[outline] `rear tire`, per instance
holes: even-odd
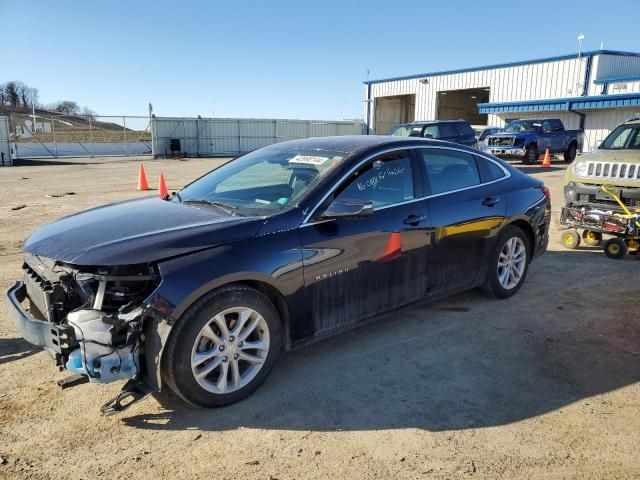
[[[528,237],[523,230],[513,225],[508,225],[500,232],[496,241],[496,246],[490,257],[487,269],[487,278],[482,288],[489,296],[503,299],[514,295],[521,287],[526,277],[531,254],[531,248]]]
[[[577,145],[575,142],[571,142],[567,148],[564,153],[564,160],[566,163],[570,163],[574,161],[576,157],[577,151]]]
[[[606,256],[612,259],[619,259],[623,257],[627,254],[627,244],[620,238],[615,237],[608,240],[604,243],[604,252]]]
[[[245,398],[258,388],[268,375],[279,356],[281,343],[281,326],[277,312],[270,300],[260,292],[244,285],[231,285],[209,293],[199,300],[180,318],[172,331],[163,356],[163,377],[171,389],[186,402],[203,407],[219,407],[233,403]]]
[[[582,238],[587,246],[597,246],[601,244],[602,238],[602,233],[588,230],[583,230]]]
[[[523,158],[523,163],[529,165],[534,164],[539,161],[538,160],[538,149],[536,145],[534,144],[530,144],[532,145],[527,146],[525,151],[525,155]]]

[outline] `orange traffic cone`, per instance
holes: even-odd
[[[396,258],[398,254],[402,252],[401,236],[399,232],[392,232],[388,240],[384,251],[382,255],[379,259],[379,261],[388,261]]]
[[[143,164],[141,162],[139,169],[139,173],[138,184],[137,189],[141,191],[149,190],[149,189]]]
[[[161,199],[163,199],[168,196],[168,192],[167,187],[165,181],[164,175],[161,173],[159,181],[158,193]]]
[[[550,152],[549,148],[547,148],[543,159],[542,166],[546,168],[550,168],[551,166],[551,159]]]

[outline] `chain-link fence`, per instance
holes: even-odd
[[[151,154],[151,133],[149,117],[137,116],[115,116],[44,114],[37,112],[33,113],[12,113],[9,117],[9,138],[14,158],[62,157],[81,156],[122,156]]]
[[[154,156],[186,156],[190,157],[236,155],[244,153],[272,144],[288,140],[313,137],[351,135],[360,135],[364,132],[362,120],[352,121],[324,121],[302,120],[261,119],[186,118],[162,117],[153,116],[152,123]]]

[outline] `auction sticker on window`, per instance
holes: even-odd
[[[289,163],[293,163],[313,165],[318,166],[324,164],[330,158],[322,156],[301,155],[297,155],[289,160]]]

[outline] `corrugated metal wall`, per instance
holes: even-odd
[[[4,116],[0,116],[0,166],[12,166],[12,161],[10,148],[9,141],[9,129],[8,118]]]
[[[361,135],[363,131],[363,123],[359,121],[323,121],[301,120],[259,119],[180,118],[170,117],[153,117],[152,122],[152,132],[153,152],[155,156],[169,155],[171,139],[180,139],[180,153],[189,156],[209,156],[236,155],[279,142],[295,139],[324,136]]]
[[[608,94],[615,94],[636,93],[640,92],[640,81],[633,81],[631,82],[614,82],[609,84],[608,89]]]
[[[602,79],[629,76],[637,76],[640,69],[640,57],[619,55],[610,55],[604,54],[599,56],[599,62],[597,70],[597,79]]]
[[[451,74],[444,74],[430,77],[426,76],[428,83],[424,83],[418,78],[391,81],[372,84],[372,98],[416,93],[416,107],[415,120],[431,120],[437,118],[437,92],[442,91],[482,88],[490,88],[490,102],[501,102],[555,98],[581,95],[587,61],[587,57],[575,58],[543,63],[538,63]],[[371,126],[375,124],[375,119],[372,118]]]

